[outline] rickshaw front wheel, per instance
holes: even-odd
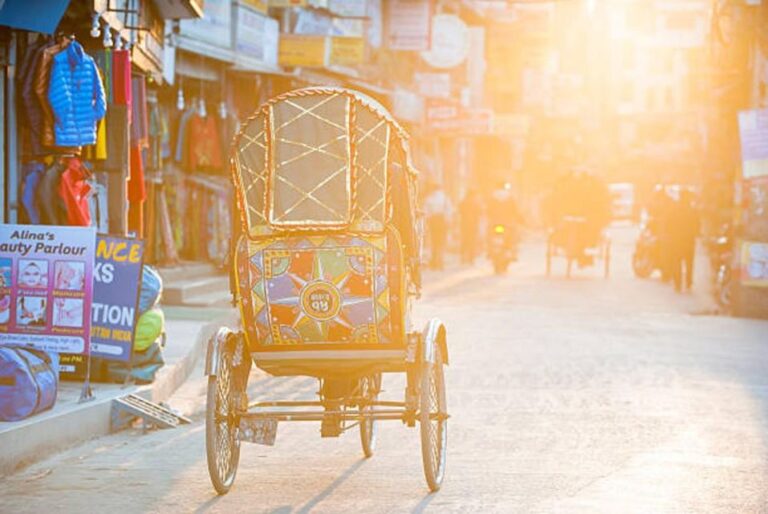
[[[446,464],[447,430],[447,408],[442,356],[439,344],[435,344],[434,362],[424,362],[422,366],[419,416],[423,465],[426,480],[431,493],[439,490],[443,480]]]
[[[234,349],[232,344],[224,344],[220,351],[216,375],[209,376],[207,390],[206,425],[206,446],[207,462],[211,481],[217,493],[222,495],[227,493],[234,482],[239,462],[240,450],[240,442],[237,436],[238,427],[232,415],[235,411],[235,375],[233,363]]]
[[[360,422],[360,435],[362,448],[365,458],[369,458],[373,456],[376,445],[376,439],[377,425],[376,421],[371,418],[361,417]],[[378,397],[381,385],[381,373],[364,377],[360,381],[360,393],[366,402],[374,402]],[[370,413],[374,408],[371,404],[359,406],[361,413]]]

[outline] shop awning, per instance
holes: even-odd
[[[166,19],[188,19],[201,18],[203,15],[203,2],[200,0],[152,0],[159,12],[161,18]]]
[[[0,25],[18,29],[49,34],[54,33],[71,0],[8,0],[0,3]]]

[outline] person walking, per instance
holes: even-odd
[[[460,231],[461,249],[461,262],[464,264],[473,264],[477,254],[478,246],[478,233],[482,207],[476,190],[470,189],[459,204]]]
[[[447,240],[448,226],[448,221],[452,215],[453,207],[450,200],[444,191],[439,185],[435,185],[430,193],[425,200],[424,207],[431,245],[431,249],[430,268],[441,271],[444,267],[444,257]]]
[[[699,215],[693,204],[693,196],[688,190],[681,190],[678,200],[674,204],[669,221],[671,249],[672,253],[672,274],[675,290],[679,292],[684,288],[689,291],[692,287],[696,241],[700,227]]]

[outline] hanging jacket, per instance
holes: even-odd
[[[59,194],[61,175],[63,171],[63,166],[58,160],[48,167],[42,175],[35,191],[35,198],[37,209],[40,215],[40,220],[42,224],[53,225],[61,225],[66,224],[66,220],[65,207]]]
[[[54,57],[60,54],[70,46],[70,40],[64,39],[60,42],[46,47],[42,52],[34,74],[33,86],[37,100],[41,110],[41,118],[40,133],[41,141],[44,146],[52,146],[56,144],[54,130],[54,115],[49,102],[48,94],[52,67]]]
[[[37,49],[32,57],[26,65],[28,69],[23,75],[22,79],[21,94],[24,106],[26,121],[29,129],[30,147],[30,153],[33,155],[41,155],[44,151],[42,147],[42,140],[43,110],[35,90],[35,76],[41,62],[43,53],[45,49],[53,45],[53,43],[45,43]]]
[[[97,122],[105,116],[106,108],[104,89],[96,66],[92,58],[85,53],[81,45],[74,40],[66,49],[53,58],[48,95],[52,109],[56,119],[55,132],[56,145],[70,147],[96,144],[97,134]]]
[[[91,221],[89,202],[89,194],[91,187],[86,181],[87,175],[87,171],[79,158],[70,158],[67,167],[62,174],[59,186],[59,194],[63,201],[66,209],[66,214],[67,224],[75,226],[91,226]]]

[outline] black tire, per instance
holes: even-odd
[[[423,465],[426,481],[431,492],[437,492],[440,488],[444,477],[446,462],[447,436],[447,409],[442,357],[439,345],[435,348],[434,363],[423,363],[421,371],[420,407],[419,416]]]
[[[224,495],[229,491],[235,479],[239,462],[240,450],[240,442],[237,437],[237,427],[233,423],[230,415],[235,407],[235,373],[233,367],[233,349],[231,344],[224,344],[220,351],[218,366],[215,376],[209,376],[207,392],[206,423],[206,451],[209,473],[212,484],[219,495]]]
[[[374,454],[377,440],[376,436],[377,432],[377,422],[369,418],[360,418],[360,435],[363,452],[365,458],[371,458]],[[361,394],[367,401],[375,401],[378,397],[381,381],[381,373],[374,375],[361,378]],[[360,407],[361,412],[372,411],[373,407],[368,405]]]

